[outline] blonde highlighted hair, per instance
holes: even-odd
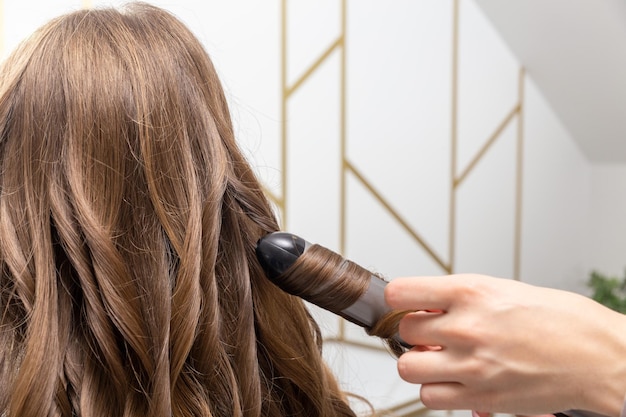
[[[0,415],[9,417],[52,416],[350,416],[354,415],[322,360],[319,330],[300,300],[284,293],[267,281],[253,254],[257,238],[279,228],[257,179],[236,145],[226,102],[214,68],[200,43],[180,21],[161,9],[142,3],[123,8],[80,11],[55,19],[40,29],[7,59],[0,74]]]

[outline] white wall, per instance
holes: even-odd
[[[590,198],[590,209],[589,238],[587,244],[590,268],[602,273],[621,278],[625,278],[626,259],[626,165],[599,165],[592,166],[591,173],[592,190]]]
[[[453,0],[347,0],[344,33],[341,0],[289,0],[286,4],[285,87],[281,76],[281,1],[236,0],[209,2],[199,0],[153,1],[180,16],[204,42],[226,87],[239,140],[275,200],[287,229],[309,240],[343,252],[348,257],[388,277],[455,272],[478,272],[583,292],[590,264],[619,274],[626,245],[625,222],[618,223],[626,205],[626,167],[591,167],[534,85],[531,72],[520,78],[520,66],[472,0],[459,0],[457,74],[453,70]],[[338,318],[313,308],[327,336],[343,339],[343,343],[326,343],[326,356],[347,389],[370,399],[380,409],[417,398],[418,388],[399,380],[393,359],[358,328],[348,325],[342,337]],[[5,53],[26,33],[50,17],[87,3],[97,6],[109,1],[31,1],[5,3],[3,26]],[[338,38],[342,40],[290,96],[284,94]],[[475,167],[455,186],[453,180],[471,167],[476,159]],[[493,143],[480,155],[489,138],[495,134]],[[592,232],[587,242],[589,215]],[[344,169],[351,164],[359,174]],[[285,148],[286,166],[280,163]],[[519,272],[515,267],[516,256],[520,259]],[[517,189],[521,179],[521,201]],[[281,123],[287,123],[284,137]]]
[[[585,293],[589,270],[589,257],[587,239],[589,219],[592,168],[587,159],[548,106],[531,80],[527,85],[526,96],[524,205],[522,251],[522,277],[524,281],[535,284]]]

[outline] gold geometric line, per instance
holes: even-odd
[[[514,253],[514,261],[513,278],[519,281],[521,278],[521,245],[522,221],[523,181],[524,142],[524,92],[525,70],[522,66],[519,73],[518,90],[519,110],[517,124],[517,139],[516,184],[515,230]]]
[[[346,154],[347,141],[346,124],[347,105],[346,102],[346,85],[347,74],[346,61],[347,5],[347,0],[341,0],[341,33],[340,37],[343,42],[340,55],[340,137],[340,158],[341,163],[340,186],[340,213],[339,246],[341,255],[346,253],[346,237],[347,233],[346,210],[346,179],[347,175],[344,162]],[[346,340],[346,321],[342,318],[339,323],[339,336],[342,340]]]
[[[287,103],[289,98],[322,64],[337,48],[342,47],[341,56],[341,82],[340,103],[341,119],[340,130],[341,152],[341,194],[340,213],[341,220],[340,241],[341,253],[345,253],[346,216],[346,170],[350,167],[346,163],[346,58],[346,40],[347,0],[341,0],[341,35],[312,65],[291,87],[287,87],[287,0],[282,0],[281,13],[281,78],[282,98],[281,102],[282,124],[281,134],[282,150],[281,167],[282,175],[282,199],[267,190],[267,196],[283,209],[282,227],[286,227],[287,210],[286,206],[287,180],[287,143],[288,139],[287,126]],[[339,343],[343,345],[358,347],[379,352],[388,350],[383,348],[356,341],[347,340],[346,335],[345,320],[341,319],[339,323],[339,331],[338,338],[326,338],[323,343]],[[419,241],[431,255],[437,260],[436,255],[426,247],[420,238]],[[412,403],[420,403],[419,399],[410,401]],[[358,176],[355,169],[351,171]]]
[[[309,67],[292,86],[285,89],[284,93],[284,97],[289,98],[315,71],[336,49],[343,45],[343,36],[341,36]]]
[[[420,409],[419,409],[412,412],[411,413],[403,414],[403,417],[421,417],[429,414],[431,410],[425,407]],[[448,415],[452,415],[453,414],[449,411],[448,410]]]
[[[424,407],[405,414],[402,414],[402,417],[421,417],[429,414],[431,410],[425,407]]]
[[[346,160],[346,166],[361,183],[386,210],[405,230],[430,256],[442,269],[448,273],[450,273],[450,268],[435,252],[425,241],[408,223],[382,196],[365,178],[350,162]]]
[[[5,51],[5,33],[6,29],[5,20],[5,15],[4,0],[0,0],[0,56],[3,56]]]
[[[338,336],[334,339],[329,339],[330,341],[343,342],[347,342],[346,333],[346,320],[342,318],[339,318],[338,327]]]
[[[455,179],[454,186],[458,187],[472,170],[473,170],[478,163],[500,136],[500,135],[507,126],[513,119],[520,109],[520,105],[518,102],[514,107],[500,124],[471,161],[459,177]]]
[[[287,208],[287,154],[288,150],[287,141],[287,119],[288,115],[287,104],[287,98],[284,93],[287,85],[287,0],[282,0],[281,5],[281,94],[281,169],[281,183],[282,205],[279,207],[282,208],[281,229],[285,229],[287,226],[288,213]]]
[[[402,413],[401,416],[404,417],[421,417],[425,416],[429,414],[431,410],[425,407],[425,406],[420,408],[419,408],[410,412]]]
[[[397,405],[390,407],[384,410],[386,412],[391,412],[395,413],[402,410],[403,409],[408,408],[412,408],[415,406],[421,406],[419,410],[415,410],[415,411],[424,412],[429,410],[427,408],[423,406],[420,399],[412,399],[407,401],[406,401]]]
[[[455,260],[456,214],[456,193],[455,182],[457,166],[457,150],[458,128],[458,66],[459,44],[459,0],[454,0],[452,14],[452,29],[451,86],[451,129],[450,138],[451,142],[450,175],[450,179],[449,238],[448,256],[449,258],[449,274],[454,273]]]
[[[340,214],[339,247],[341,255],[346,253],[346,236],[347,232],[346,211],[346,181],[347,175],[345,162],[347,151],[347,143],[346,120],[347,111],[346,102],[346,82],[347,78],[346,57],[347,10],[347,0],[341,0],[341,39],[343,39],[343,47],[340,54],[340,159],[341,163],[340,186]]]

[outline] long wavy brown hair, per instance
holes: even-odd
[[[255,258],[255,242],[263,235],[279,228],[258,181],[236,144],[224,94],[210,60],[200,43],[181,22],[164,10],[140,3],[123,8],[80,11],[55,19],[40,29],[9,57],[0,71],[0,415],[11,417],[188,416],[350,416],[354,415],[321,357],[320,331],[299,299],[286,294],[267,281]]]

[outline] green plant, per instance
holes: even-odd
[[[626,270],[624,278],[620,279],[615,277],[608,277],[594,270],[591,274],[587,284],[593,291],[591,298],[608,307],[614,310],[622,313],[626,313]]]

